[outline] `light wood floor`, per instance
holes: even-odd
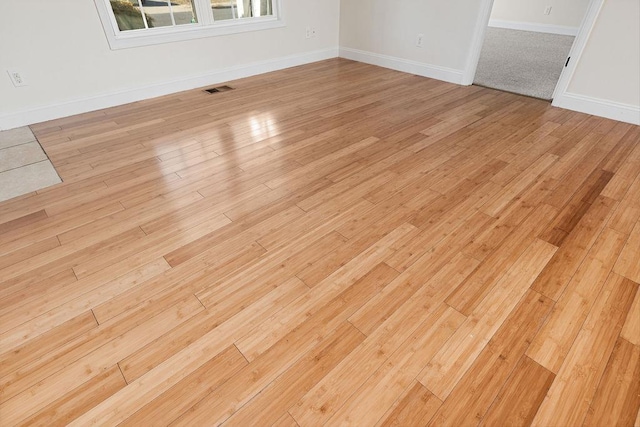
[[[554,108],[541,101],[477,87],[464,87],[338,59],[232,82],[236,90],[212,95],[197,90],[31,126],[65,183],[0,204],[0,425],[235,425],[239,426],[398,425],[450,425],[629,426],[640,423],[640,127]]]

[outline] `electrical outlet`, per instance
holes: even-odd
[[[552,8],[552,6],[547,6],[544,11],[545,16],[546,15],[550,15]]]
[[[421,48],[423,47],[424,35],[425,34],[418,34],[416,40],[416,47]]]
[[[7,70],[7,72],[14,86],[17,87],[27,86],[27,84],[20,72],[19,72],[15,70]]]
[[[312,38],[316,38],[317,36],[317,31],[315,27],[312,27],[311,30],[311,36]]]
[[[312,36],[312,28],[310,27],[306,27],[306,30],[305,35],[307,39],[310,39]]]

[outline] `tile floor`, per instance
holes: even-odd
[[[0,202],[41,189],[62,182],[50,161],[28,126],[0,132]]]

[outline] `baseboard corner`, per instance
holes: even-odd
[[[561,108],[624,122],[636,125],[640,125],[640,106],[636,106],[572,93],[565,92],[554,99],[552,105]]]
[[[217,70],[212,72],[121,91],[96,95],[4,114],[0,114],[0,130],[6,130],[74,115],[153,98],[179,92],[247,77],[338,57],[340,52],[338,46],[330,48],[290,55],[283,57]]]
[[[339,57],[365,63],[430,78],[456,84],[462,84],[463,76],[463,71],[405,59],[346,47],[340,47],[339,52]]]
[[[536,32],[572,36],[577,36],[579,27],[572,27],[548,24],[535,23],[516,21],[494,20],[490,20],[489,25],[490,27]]]

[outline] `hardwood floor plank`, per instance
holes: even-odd
[[[237,349],[232,345],[214,357],[147,405],[143,407],[120,424],[124,426],[138,426],[161,422],[167,424],[201,399],[206,396],[235,375],[248,363]]]
[[[542,403],[544,398],[555,378],[554,374],[541,366],[527,356],[523,356],[518,364],[483,418],[480,426],[495,426],[499,425],[510,426],[529,426]]]
[[[633,425],[635,417],[640,408],[640,348],[623,339],[619,338],[616,343],[613,352],[605,370],[583,425],[588,426],[615,425]]]
[[[541,365],[552,372],[557,373],[572,345],[610,273],[627,237],[609,229],[605,229],[595,242],[587,256],[571,280],[564,293],[560,296],[544,326],[531,342],[527,355]]]
[[[634,150],[629,155],[621,166],[607,186],[603,191],[603,195],[620,201],[626,195],[634,195],[629,191],[630,187],[640,175],[640,146],[636,145]]]
[[[615,272],[640,284],[640,265],[637,261],[640,257],[640,220],[633,229],[630,234],[626,244],[614,268]]]
[[[150,279],[131,289],[118,295],[92,309],[97,319],[101,324],[129,312],[134,312],[152,301],[195,293],[205,288],[210,281],[209,277],[214,271],[222,277],[229,275],[248,263],[264,254],[265,250],[254,242],[239,248],[231,248],[227,247],[222,250],[213,250],[205,256],[166,271],[157,277]]]
[[[373,425],[380,420],[424,366],[426,360],[430,359],[453,334],[466,318],[461,314],[443,304],[433,312],[433,316],[423,322],[401,346],[349,397],[341,402],[342,406],[329,420],[327,425]],[[349,382],[338,380],[351,388],[357,388],[350,384],[352,377]],[[292,414],[296,418],[300,413],[295,407]],[[327,408],[326,403],[320,408]]]
[[[9,345],[18,341],[27,342],[43,333],[69,320],[82,313],[92,309],[101,303],[114,297],[146,280],[167,270],[170,266],[161,258],[140,268],[94,288],[86,285],[86,281],[79,281],[74,284],[86,293],[76,296],[67,289],[64,295],[60,296],[54,295],[46,299],[34,299],[32,304],[21,307],[28,311],[28,316],[18,316],[12,311],[5,317],[0,318],[3,326],[0,336],[4,344]]]
[[[511,202],[540,176],[557,160],[557,156],[550,155],[543,156],[522,173],[521,176],[508,183],[506,187],[491,200],[484,205],[482,209],[487,214],[495,217]]]
[[[427,425],[442,404],[443,403],[421,384],[414,380],[412,386],[408,387],[404,395],[383,417],[377,425],[381,427],[399,427],[409,425]]]
[[[621,332],[621,338],[625,339],[636,346],[640,346],[640,316],[637,314],[640,313],[640,291],[635,297],[624,324],[623,330]]]
[[[291,369],[300,360],[306,356],[304,353],[291,358],[291,354],[283,360],[281,356],[282,346],[275,346],[266,354],[261,357],[250,369],[246,369],[232,380],[224,384],[220,389],[209,395],[176,420],[172,425],[179,426],[199,424],[207,422],[218,424],[227,420],[230,416],[258,394],[267,384],[275,380],[285,368]],[[333,332],[329,334],[319,343],[321,348],[335,346],[337,335],[345,338],[348,348],[355,345],[362,340],[362,335],[352,326],[347,323],[344,323]],[[238,391],[234,393],[229,393],[229,389]],[[227,398],[234,395],[233,399]],[[259,371],[255,370],[259,367]]]
[[[636,283],[617,275],[612,274],[602,290],[578,335],[533,421],[531,425],[573,425],[582,424],[593,400],[599,383],[607,365],[638,287]]]
[[[0,235],[4,234],[9,231],[13,229],[18,228],[25,226],[31,226],[36,223],[45,219],[48,218],[46,211],[43,209],[32,213],[0,224]]]
[[[321,283],[332,274],[384,236],[401,225],[406,222],[404,217],[400,217],[388,222],[380,222],[372,227],[362,236],[354,238],[334,247],[333,251],[318,259],[311,262],[297,273],[296,276],[303,280],[311,289]],[[415,230],[406,235],[411,237]]]
[[[46,252],[11,265],[0,271],[7,281],[11,280],[24,281],[34,277],[41,278],[48,275],[58,273],[68,268],[72,268],[82,261],[88,259],[94,259],[104,252],[115,251],[119,248],[144,237],[144,232],[138,227],[134,227],[115,235],[102,239],[98,237],[92,237],[93,242],[85,242],[74,244],[58,246]]]
[[[409,300],[414,301],[423,300],[444,301],[446,294],[469,275],[476,267],[479,262],[459,254],[441,268],[439,264],[434,265],[432,260],[428,257],[417,262],[398,276],[394,281],[381,292],[375,296],[353,315],[348,320],[366,335],[370,335]],[[425,283],[424,277],[431,277]]]
[[[57,326],[50,329],[41,335],[39,339],[28,341],[27,340],[12,348],[6,347],[3,341],[2,355],[0,357],[0,366],[2,369],[2,381],[3,387],[7,386],[8,378],[13,372],[26,365],[42,357],[55,348],[63,345],[63,343],[70,341],[97,327],[98,325],[93,315],[90,311],[86,311],[78,315]]]
[[[33,125],[32,129],[65,182],[0,203],[0,415],[3,425],[240,425],[257,424],[300,427],[323,424],[380,425],[589,425],[638,423],[637,393],[640,281],[640,127],[550,106],[548,102],[475,86],[461,86],[340,58],[336,58],[227,82],[234,90],[212,96],[200,88]]]
[[[124,210],[123,206],[118,203],[109,203],[105,205],[99,204],[87,208],[86,206],[80,207],[74,212],[50,217],[46,220],[42,221],[37,225],[31,225],[14,229],[8,231],[0,237],[0,241],[2,244],[2,252],[6,253],[14,251],[43,240],[55,237],[70,230],[81,226],[92,221]]]
[[[22,421],[20,425],[28,426],[41,425],[63,425],[68,423],[84,412],[102,401],[112,394],[123,388],[126,384],[117,366],[114,366],[91,379],[77,388],[56,400],[32,416]]]
[[[601,170],[595,170],[576,192],[555,221],[548,229],[547,234],[552,234],[558,230],[564,231],[564,238],[554,241],[548,240],[551,243],[561,246],[564,241],[573,230],[585,214],[589,211],[604,187],[610,180],[613,175],[609,172]],[[547,240],[546,235],[542,235],[542,239]]]
[[[470,315],[495,287],[502,277],[514,264],[532,243],[536,241],[536,237],[556,215],[556,209],[546,205],[541,205],[534,210],[479,266],[468,278],[453,291],[445,302],[465,315]]]
[[[175,354],[184,346],[208,333],[241,311],[242,307],[228,312],[219,312],[212,310],[206,310],[170,330],[159,338],[123,359],[119,363],[124,376],[129,383],[137,379]],[[308,289],[297,279],[293,278],[286,281],[276,288],[278,292],[271,291],[263,295],[253,296],[251,300],[243,302],[246,307],[260,304],[268,304],[275,311],[279,311],[298,298],[306,293]],[[247,329],[256,325],[246,324]]]
[[[548,265],[532,285],[532,289],[557,301],[560,296],[586,256],[589,249],[602,231],[609,217],[615,208],[617,202],[600,196],[569,235]]]
[[[62,394],[66,394],[115,364],[126,354],[130,353],[150,341],[154,340],[163,329],[180,323],[204,308],[193,296],[154,317],[145,323],[131,329],[121,336],[66,366],[61,366],[56,361],[52,363],[58,367],[50,369],[56,373],[30,385],[29,388],[14,395],[0,405],[0,409],[6,422],[11,423],[20,422],[30,413],[38,411],[50,403]],[[2,395],[3,399],[15,391],[12,386],[11,390],[5,388]]]
[[[261,393],[255,397],[236,412],[225,422],[230,425],[249,425],[259,419],[261,423],[268,425],[278,420],[281,414],[290,408],[310,389],[332,370],[349,354],[362,343],[365,337],[355,328],[349,328],[346,333],[340,336],[334,336],[331,341],[327,340],[300,359],[284,374],[265,387]]]
[[[444,402],[500,327],[519,301],[527,292],[532,282],[549,261],[557,249],[542,240],[536,240],[501,279],[492,293],[487,296],[468,318],[466,322],[458,329],[448,344],[439,351],[418,376],[417,379]]]
[[[3,283],[3,285],[0,289],[0,312],[4,314],[18,309],[31,299],[36,299],[47,293],[59,291],[72,284],[78,281],[71,267],[55,274],[47,275],[44,277],[35,277],[28,280],[12,280]]]
[[[624,234],[630,234],[633,229],[635,224],[640,221],[640,202],[633,203],[625,198],[620,204],[610,219],[608,225],[611,228]],[[640,180],[638,180],[638,188],[640,188]]]
[[[472,243],[473,237],[477,232],[495,221],[492,217],[475,210],[474,206],[482,204],[483,197],[487,195],[492,191],[489,184],[487,192],[482,191],[477,194],[477,198],[473,197],[466,200],[463,205],[459,205],[451,215],[445,215],[437,216],[421,229],[420,233],[404,244],[387,260],[388,264],[399,271],[404,271],[424,255],[436,248],[446,254],[450,254],[456,247],[460,248]]]
[[[236,343],[238,347],[248,360],[252,360],[259,354],[267,349],[326,303],[355,282],[362,280],[368,282],[375,288],[390,282],[399,274],[382,262],[389,250],[387,246],[413,228],[407,225],[386,236],[380,242],[356,257],[343,267],[332,274],[321,284],[315,287],[304,297],[296,301],[288,308],[266,320],[256,329]]]
[[[551,309],[554,302],[533,291],[528,291],[479,355],[467,372],[460,380],[432,419],[430,425],[472,425],[483,419],[485,414],[523,355],[530,341],[543,322]]]
[[[274,423],[273,422],[272,427],[300,427],[292,416],[287,412]]]
[[[344,399],[353,392],[353,387],[358,387],[379,367],[385,362],[388,358],[415,330],[425,320],[444,307],[441,303],[436,301],[422,302],[419,310],[416,302],[404,305],[403,310],[396,311],[393,316],[386,321],[384,327],[379,328],[363,342],[364,343],[333,371],[312,389],[289,411],[299,424],[317,423],[328,420],[344,404]]]
[[[238,314],[171,357],[147,374],[131,383],[120,392],[113,395],[108,401],[85,414],[85,419],[91,417],[126,417],[196,369],[220,350],[217,350],[222,343],[229,345],[261,322],[272,316],[273,310],[268,306],[264,308],[251,306]],[[276,376],[287,368],[305,352],[313,348],[317,343],[318,337],[328,336],[379,289],[368,286],[370,282],[365,280],[353,284],[335,297],[318,312],[285,336],[258,359],[279,371],[270,373]],[[184,418],[184,422],[193,421],[192,417],[206,417],[209,423],[214,415],[210,403],[203,400],[200,406],[200,411],[191,411],[188,419]],[[231,414],[226,412],[228,404],[234,405],[234,395],[225,395],[225,400],[216,399],[219,415],[226,419]],[[117,415],[111,412],[113,400],[118,400],[121,409]],[[287,353],[290,345],[296,345],[299,352]],[[80,420],[79,426],[87,421]]]

